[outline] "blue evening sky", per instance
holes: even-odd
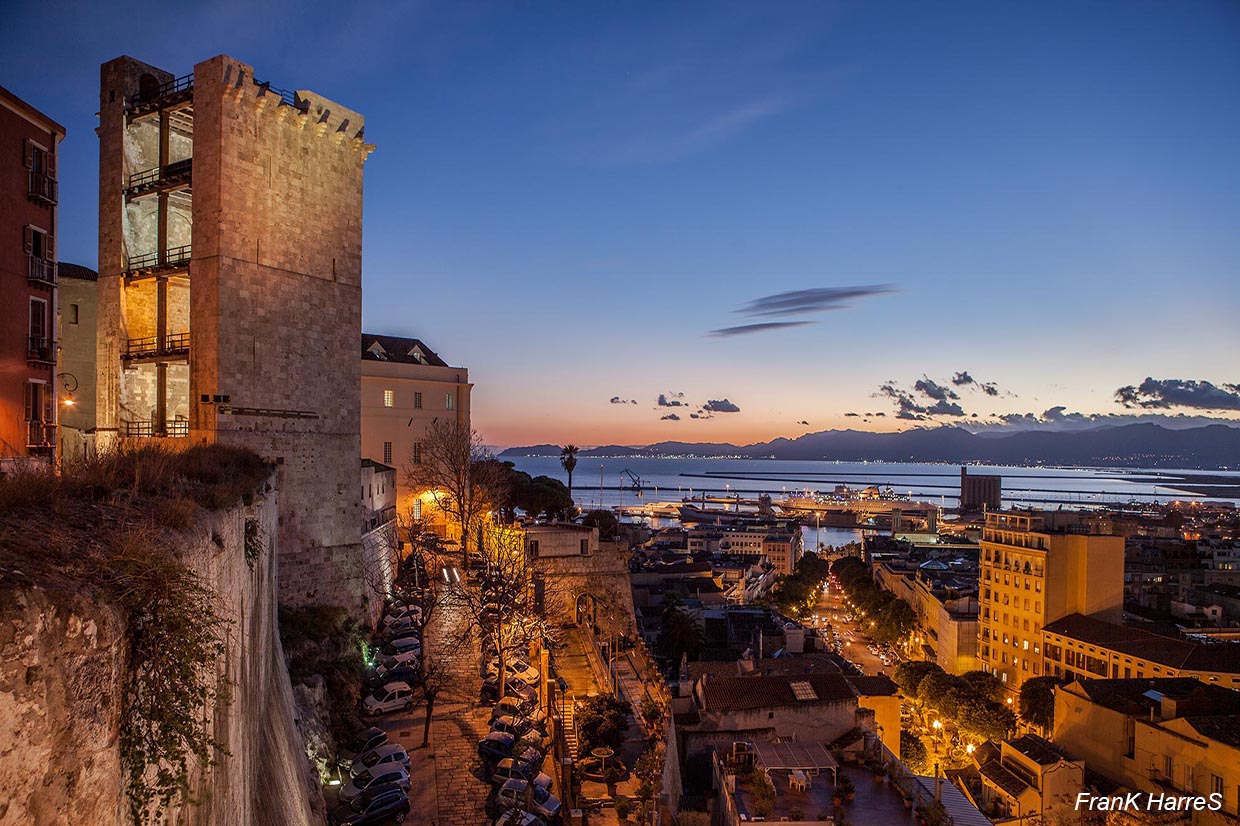
[[[365,168],[364,324],[367,331],[419,336],[476,381],[474,422],[491,443],[761,439],[847,425],[888,430],[898,425],[892,398],[874,395],[886,381],[924,408],[933,402],[911,388],[923,375],[943,384],[958,370],[998,385],[1000,396],[957,387],[966,413],[1040,413],[1056,406],[1089,414],[1124,413],[1113,393],[1148,378],[1240,383],[1240,5],[1233,2],[703,3],[626,2],[224,3],[83,2],[10,4],[0,39],[0,82],[69,129],[61,164],[61,259],[95,264],[98,64],[124,52],[178,74],[221,51],[246,61],[278,87],[312,89],[366,115],[366,138],[378,146]],[[893,291],[850,300],[846,308],[790,317],[815,324],[735,336],[709,336],[711,330],[770,320],[734,312],[751,301],[785,291],[889,284]],[[703,402],[727,398],[741,411],[689,419]],[[656,395],[679,392],[691,407],[655,409]]]

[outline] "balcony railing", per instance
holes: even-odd
[[[43,286],[53,287],[57,286],[57,265],[55,261],[49,260],[33,255],[28,255],[28,279],[30,283]]]
[[[56,426],[53,422],[35,421],[27,421],[26,425],[27,439],[26,448],[31,449],[41,450],[54,448],[56,441]]]
[[[126,343],[126,349],[122,355],[122,359],[135,359],[189,354],[190,335],[187,331],[163,336],[162,343],[159,336],[152,336],[133,338],[129,338]]]
[[[147,106],[175,96],[179,96],[192,91],[194,84],[194,75],[190,73],[181,77],[170,80],[150,89],[144,90],[128,97],[126,101],[127,106],[131,108]]]
[[[126,272],[130,274],[143,271],[149,271],[183,269],[189,265],[191,257],[191,244],[166,249],[162,254],[158,251],[136,256],[130,256],[127,263]]]
[[[125,421],[125,431],[127,437],[161,437],[180,438],[189,436],[189,422],[184,420],[175,420],[164,423],[163,428],[158,428],[156,422],[150,421]]]
[[[45,337],[32,337],[28,338],[27,360],[41,363],[54,364],[56,360],[56,343],[53,339]]]
[[[155,167],[132,174],[129,177],[127,189],[133,194],[157,189],[163,186],[170,186],[190,182],[192,175],[192,157],[160,167]]]
[[[289,105],[303,111],[307,110],[309,106],[309,101],[303,100],[298,97],[295,92],[272,86],[270,82],[262,82],[255,80],[255,85],[263,89],[265,93],[277,95],[280,99],[282,105]]]
[[[28,188],[28,196],[31,200],[48,205],[56,205],[58,198],[58,184],[55,179],[43,173],[32,170],[28,174],[29,181]]]

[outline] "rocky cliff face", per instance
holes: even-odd
[[[75,823],[126,825],[129,821],[118,742],[129,658],[126,621],[121,613],[58,580],[0,581],[0,797],[0,826],[56,826]],[[201,710],[215,739],[223,746],[214,765],[193,765],[189,775],[193,802],[166,813],[166,822],[194,826],[213,824],[287,824],[301,826],[322,823],[324,809],[317,776],[310,765],[295,724],[294,702],[278,634],[276,606],[277,495],[271,491],[249,505],[214,511],[200,510],[177,548],[183,561],[218,595],[220,614],[229,621],[214,676],[229,687],[213,707]]]

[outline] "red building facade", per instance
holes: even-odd
[[[49,460],[55,459],[57,411],[57,289],[56,245],[58,188],[56,168],[59,142],[64,138],[65,128],[0,86],[0,298],[0,462],[31,457]]]

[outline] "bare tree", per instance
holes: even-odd
[[[428,495],[436,508],[448,522],[450,530],[459,532],[463,559],[467,559],[468,544],[476,534],[482,519],[503,497],[503,478],[498,471],[500,466],[475,430],[452,420],[436,418],[429,427],[424,438],[414,445],[405,468],[406,481],[413,493]]]

